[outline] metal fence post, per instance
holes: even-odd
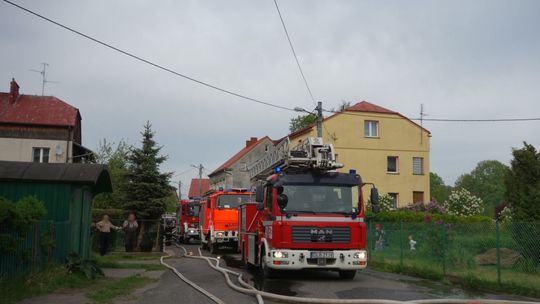
[[[446,275],[446,260],[445,256],[446,244],[446,229],[444,221],[441,221],[441,230],[442,234],[441,241],[441,251],[442,263],[442,267],[443,275]]]
[[[400,266],[403,272],[403,222],[404,221],[400,220]]]
[[[496,248],[497,268],[497,281],[500,286],[501,283],[501,269],[500,250],[500,227],[499,220],[496,220]]]

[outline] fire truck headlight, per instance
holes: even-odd
[[[367,259],[367,253],[365,251],[361,251],[359,252],[358,252],[353,255],[354,259],[358,259],[363,260]]]
[[[286,258],[288,257],[288,253],[287,252],[277,251],[273,251],[273,257],[276,258],[280,259],[281,258]]]

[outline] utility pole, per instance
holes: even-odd
[[[322,103],[320,100],[317,104],[317,109],[316,107],[317,115],[317,135],[318,137],[322,137],[322,132],[323,114]]]
[[[204,166],[201,164],[197,165],[192,165],[192,167],[197,168],[199,171],[198,190],[199,196],[202,197],[202,177]]]

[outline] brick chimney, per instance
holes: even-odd
[[[251,147],[252,145],[256,144],[258,140],[257,137],[252,137],[248,140],[246,140],[246,148]]]
[[[9,101],[14,104],[19,96],[19,86],[13,77],[12,80],[10,83],[10,86]]]

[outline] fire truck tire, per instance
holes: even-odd
[[[338,272],[341,279],[346,280],[350,280],[354,279],[355,276],[357,271],[355,270],[342,270]]]
[[[213,242],[209,242],[209,250],[211,254],[216,254],[217,252],[218,246],[217,244]]]
[[[264,278],[271,279],[276,277],[276,272],[278,272],[274,269],[268,268],[268,266],[266,264],[266,256],[265,251],[262,251],[260,261],[260,271],[263,277]]]
[[[203,234],[201,241],[201,247],[204,249],[208,249],[208,241],[206,237]],[[207,242],[203,242],[203,240],[206,240]]]

